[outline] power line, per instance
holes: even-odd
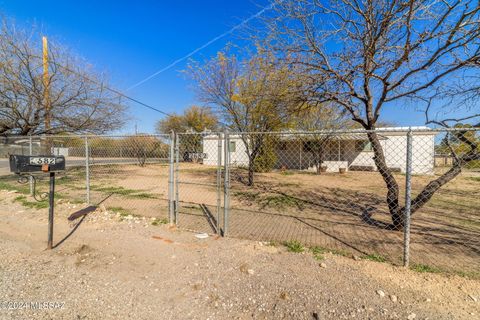
[[[85,75],[78,72],[61,64],[60,64],[55,61],[50,61],[49,64],[52,64],[65,70],[72,73],[77,75],[90,82],[98,85],[101,86],[107,90],[116,94],[126,99],[136,103],[147,108],[170,117],[172,115],[157,108],[142,102],[123,93],[117,90],[110,87],[106,86],[102,83],[96,80],[94,80],[90,78]],[[31,56],[42,61],[43,57],[41,57],[37,55],[33,55]],[[38,67],[42,67],[41,65]]]
[[[85,75],[78,72],[55,62],[50,62],[58,67],[62,68],[67,71],[75,74],[81,77],[86,80],[103,87],[104,88],[126,99],[136,103],[147,108],[155,111],[159,113],[163,114],[167,116],[171,116],[171,114],[165,112],[157,108],[142,102],[123,93],[117,90],[107,86],[96,80],[94,80],[90,78]]]
[[[272,3],[261,10],[225,32],[207,42],[201,46],[192,51],[186,55],[174,61],[168,65],[133,85],[129,87],[126,91],[128,91],[139,86],[160,74],[168,70],[176,65],[181,62],[187,59],[208,46],[226,36],[232,33],[236,30],[240,28],[252,20],[260,16],[265,12],[273,8],[276,3]]]

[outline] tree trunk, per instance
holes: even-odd
[[[249,159],[248,174],[248,178],[247,185],[249,186],[253,186],[254,184],[254,159]]]
[[[454,163],[452,168],[436,179],[432,181],[412,200],[411,211],[412,214],[425,205],[433,196],[440,188],[452,180],[462,172],[462,164],[466,164],[471,161],[478,160],[480,156],[476,151],[476,144],[473,149],[459,160]]]
[[[388,168],[384,154],[384,152],[377,135],[376,132],[370,131],[367,134],[369,140],[372,145],[374,153],[374,161],[377,169],[381,175],[387,187],[387,193],[386,200],[391,217],[392,221],[392,228],[396,230],[401,230],[404,226],[404,222],[403,210],[400,210],[399,203],[399,189],[398,184],[390,169]]]
[[[405,207],[399,207],[399,190],[398,185],[390,169],[387,167],[383,151],[377,136],[375,132],[369,132],[368,135],[369,140],[372,144],[374,152],[374,160],[378,170],[382,176],[387,186],[387,202],[392,221],[392,227],[396,230],[403,230],[405,223]],[[462,170],[462,166],[472,161],[480,159],[480,155],[476,150],[476,146],[475,144],[470,152],[469,152],[453,164],[452,168],[442,175],[428,184],[411,202],[411,214],[413,214],[425,205],[440,188],[452,180],[460,174]]]
[[[319,158],[319,156],[317,153],[315,156],[315,160],[316,174],[319,175],[321,174],[321,162]]]
[[[316,153],[315,151],[315,159],[317,171],[317,175],[320,175],[321,173],[321,168],[323,161],[322,162],[323,154],[323,146],[320,146]]]

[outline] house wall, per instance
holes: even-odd
[[[434,174],[435,140],[435,135],[414,135],[412,141],[413,141],[413,145],[412,174]]]
[[[279,169],[283,168],[297,170],[301,170],[316,171],[314,155],[310,152],[304,150],[303,144],[304,140],[293,140],[287,141],[282,145],[285,148],[277,150],[277,158],[278,158],[276,167]],[[327,172],[338,172],[339,168],[344,168],[348,169],[348,161],[345,160],[343,156],[346,151],[346,146],[342,143],[339,145],[337,141],[332,141],[326,144],[323,156],[324,160],[322,166],[327,166]]]
[[[248,156],[245,145],[240,137],[233,136],[230,137],[230,141],[235,143],[235,151],[230,153],[230,164],[237,166],[248,166]],[[209,165],[218,165],[218,136],[212,136],[204,137],[203,144],[203,153],[206,153],[206,157],[203,161],[204,164]],[[224,141],[225,140],[221,139],[221,165],[224,165]]]
[[[434,134],[417,134],[412,137],[412,150],[413,154],[412,161],[412,174],[433,174],[434,164]],[[405,173],[406,169],[407,138],[406,134],[382,135],[382,139],[380,143],[384,151],[386,161],[389,168],[395,169]],[[373,159],[374,155],[373,151],[367,151],[359,152],[355,151],[355,141],[347,141],[347,151],[346,156],[350,166],[371,167],[376,171],[376,167]]]
[[[335,140],[330,142],[325,151],[323,165],[327,167],[327,172],[338,172],[338,168],[357,169],[361,168],[377,170],[373,159],[374,154],[373,151],[357,151],[355,147],[355,140]],[[285,141],[281,149],[277,149],[277,161],[276,168],[281,169],[304,170],[315,171],[314,159],[312,153],[305,151],[303,147],[303,141],[295,140]],[[432,133],[416,133],[412,138],[413,145],[412,174],[433,174],[434,166],[434,139],[435,135]],[[386,134],[380,133],[380,144],[384,150],[387,166],[390,168],[398,170],[404,173],[406,168],[407,133]],[[217,165],[218,161],[218,140],[217,136],[210,136],[204,138],[203,145],[203,152],[207,154],[207,158],[205,158],[203,163],[209,165]],[[230,153],[231,164],[235,166],[248,166],[248,157],[244,143],[239,137],[232,136],[229,141],[235,141],[236,145],[236,151]],[[222,139],[222,159],[224,143]],[[223,158],[221,162],[223,166]]]
[[[413,154],[412,161],[412,174],[433,174],[434,164],[434,134],[419,134],[412,137],[412,150]],[[387,164],[389,168],[400,170],[404,174],[406,170],[407,138],[406,133],[403,135],[383,135],[383,138],[380,142],[384,151]],[[355,154],[354,143],[352,140],[349,149],[353,151],[347,153],[348,159],[350,166],[371,166],[376,170],[373,158],[373,151],[365,151]]]

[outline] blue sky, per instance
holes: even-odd
[[[29,26],[34,22],[39,25],[46,35],[68,46],[76,53],[95,65],[98,70],[109,72],[112,84],[123,90],[229,29],[244,19],[259,11],[262,5],[268,4],[266,0],[242,0],[234,1],[216,0],[194,1],[100,1],[60,1],[0,0],[0,11],[22,26]],[[196,102],[191,85],[180,72],[187,66],[185,61],[126,94],[167,112],[180,112],[186,107]],[[140,132],[153,132],[154,124],[162,115],[139,106],[132,104],[130,108],[131,117],[136,118],[126,127],[125,132],[132,132],[136,121]],[[198,53],[194,58],[202,59],[213,55],[230,41],[236,41],[238,37],[234,35],[226,37]]]
[[[13,19],[22,26],[31,26],[32,22],[40,26],[43,33],[67,46],[94,65],[100,71],[106,71],[111,77],[111,83],[122,91],[224,32],[269,4],[267,0],[243,0],[227,1],[223,0],[185,1],[93,1],[89,0],[77,1],[60,1],[0,0],[0,12]],[[180,113],[183,109],[197,102],[190,82],[179,72],[187,66],[184,62],[140,86],[125,93],[139,100],[169,113],[174,112]],[[140,132],[153,132],[155,123],[163,115],[131,103],[130,110],[132,120],[122,132],[133,132],[136,123]],[[386,109],[385,119],[401,125],[420,125],[424,123],[423,113],[417,112],[404,112],[407,106],[391,106]],[[215,54],[229,42],[240,41],[235,34],[223,38],[193,57],[202,60]]]

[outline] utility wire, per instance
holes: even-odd
[[[133,85],[129,87],[126,91],[128,91],[139,86],[155,77],[160,74],[170,69],[179,63],[187,59],[195,54],[205,48],[224,37],[232,33],[236,30],[242,27],[249,22],[254,19],[260,16],[267,11],[272,9],[276,5],[275,1],[255,14],[244,20],[240,23],[233,27],[227,31],[212,39],[201,46],[192,51],[186,55],[174,61],[168,65]]]
[[[85,75],[65,66],[54,61],[49,61],[49,64],[52,64],[65,70],[69,72],[77,75],[81,77],[85,80],[98,85],[104,88],[109,91],[114,93],[126,99],[145,107],[167,116],[171,116],[171,114],[165,112],[159,109],[147,104],[142,102],[123,93],[117,90],[110,87],[106,86],[102,83],[96,80],[94,80],[90,78]],[[33,55],[31,56],[37,59],[41,60],[44,58],[37,55]],[[42,66],[41,65],[37,68],[41,68]]]
[[[126,99],[152,110],[167,116],[171,116],[171,114],[165,112],[157,108],[142,102],[123,93],[117,90],[104,85],[104,84],[96,80],[90,78],[85,75],[78,72],[60,64],[55,62],[50,62],[58,67],[62,68],[67,71],[77,75],[90,82],[98,85]]]
[[[148,81],[158,75],[164,72],[181,62],[187,59],[208,46],[226,36],[232,33],[236,30],[240,28],[252,20],[260,16],[267,11],[272,9],[277,3],[272,3],[255,14],[244,20],[240,23],[218,36],[212,39],[203,45],[194,50],[188,54],[176,60],[170,64],[137,83],[127,89],[126,92]],[[123,93],[118,90],[112,88],[107,86],[96,80],[90,78],[72,69],[53,61],[54,62],[49,62],[67,71],[75,74],[90,82],[101,86],[107,90],[116,94],[128,100],[147,108],[167,116],[171,116],[171,114],[165,112],[157,108],[142,102]],[[36,57],[40,59],[42,57]]]
[[[90,78],[85,75],[65,66],[54,61],[49,61],[49,64],[52,64],[65,70],[81,77],[85,80],[98,85],[105,89],[133,102],[167,116],[171,116],[171,114],[165,112],[159,109],[147,104],[142,102],[123,93],[117,90],[110,87],[106,86],[102,83],[96,80]],[[31,56],[42,61],[43,57],[36,55]],[[11,50],[10,53],[14,53]],[[41,67],[43,66],[39,66],[39,68]]]

